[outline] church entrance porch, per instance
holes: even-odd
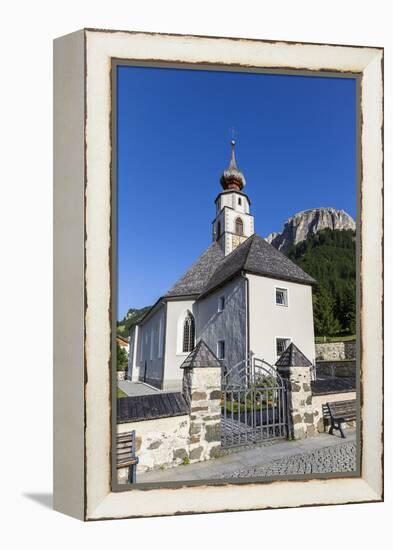
[[[289,437],[288,424],[287,383],[272,366],[260,359],[254,358],[240,362],[229,369],[223,368],[221,385],[222,393],[221,420],[221,444],[224,449],[262,443],[278,439],[285,439]]]

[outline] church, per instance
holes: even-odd
[[[315,356],[312,295],[312,287],[316,281],[275,248],[254,232],[254,217],[251,212],[251,202],[244,190],[246,183],[245,175],[238,168],[235,156],[235,141],[231,140],[232,153],[229,165],[220,178],[222,188],[215,200],[215,215],[212,225],[212,242],[206,250],[165,295],[161,296],[133,329],[130,338],[127,378],[133,381],[142,381],[161,389],[175,391],[181,388],[183,372],[180,367],[201,338],[226,367],[230,369],[250,357],[260,358],[273,365],[292,341],[315,364]]]

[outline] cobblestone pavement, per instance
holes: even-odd
[[[300,474],[311,474],[328,473],[351,472],[356,470],[356,445],[352,442],[347,442],[342,444],[331,447],[322,448],[308,453],[303,453],[277,460],[271,462],[262,466],[247,468],[236,471],[229,474],[224,474],[218,477],[223,478],[233,477],[235,478],[250,477],[257,477]]]

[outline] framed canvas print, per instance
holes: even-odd
[[[84,29],[54,41],[55,226],[54,499],[55,509],[84,520],[382,501],[383,486],[383,48]]]

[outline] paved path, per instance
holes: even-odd
[[[185,481],[240,477],[269,476],[331,472],[353,471],[355,467],[355,430],[347,430],[345,440],[338,437],[325,434],[299,441],[281,441],[254,447],[242,451],[234,452],[220,458],[204,462],[144,473],[137,473],[137,483],[150,483],[174,481]]]
[[[316,450],[310,453],[304,453],[278,460],[272,462],[263,466],[258,466],[239,470],[230,474],[221,474],[220,478],[268,477],[301,474],[306,475],[310,474],[350,472],[356,470],[356,446],[354,442],[347,442],[342,444]]]
[[[160,393],[176,392],[181,391],[181,384],[177,383],[163,390],[158,389],[143,382],[132,381],[128,380],[124,380],[122,381],[118,381],[118,387],[128,396],[139,396],[155,394]]]
[[[125,393],[129,396],[147,395],[151,394],[155,394],[159,391],[151,386],[141,382],[132,382],[129,380],[124,380],[122,381],[118,381],[118,387]]]

